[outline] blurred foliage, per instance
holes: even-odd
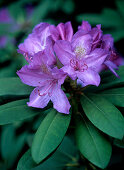
[[[96,13],[92,13],[92,14],[89,13],[81,14],[76,17],[77,19],[77,21],[81,22],[83,18],[83,20],[86,20],[90,22],[90,23],[94,25],[98,24],[98,23],[102,25],[102,27],[105,31],[105,33],[109,33],[113,36],[115,41],[118,41],[124,38],[124,1],[120,0],[116,0],[116,9],[107,8],[103,8],[102,12],[100,14]]]
[[[82,0],[39,0],[17,0],[19,1],[11,0],[0,0],[0,10],[4,8],[8,10],[12,22],[4,23],[0,22],[0,42],[2,37],[6,38],[5,39],[5,44],[0,46],[0,76],[2,83],[9,84],[13,91],[18,85],[20,89],[17,88],[16,91],[20,99],[25,96],[20,92],[22,85],[15,79],[17,84],[13,87],[12,82],[5,82],[7,77],[16,77],[16,71],[26,64],[26,62],[23,56],[17,53],[18,46],[27,36],[31,32],[33,27],[37,24],[41,22],[48,22],[56,25],[61,22],[71,21],[75,31],[79,25],[81,25],[82,20],[88,20],[93,26],[97,24],[102,24],[102,26],[104,33],[110,33],[114,38],[116,42],[115,46],[124,56],[123,40],[124,42],[124,1],[122,0],[111,1],[103,0],[86,1]],[[63,141],[56,151],[47,161],[37,167],[31,158],[32,157],[26,157],[30,155],[30,150],[25,153],[26,150],[31,146],[33,137],[35,132],[40,125],[45,116],[42,116],[37,115],[34,117],[32,116],[31,118],[22,122],[21,121],[0,127],[0,170],[12,170],[16,169],[19,160],[18,169],[19,170],[26,170],[31,169],[35,170],[46,169],[61,169],[74,170],[81,169],[79,170],[88,169],[98,169],[91,164],[82,157],[82,159],[79,158],[79,155],[74,143],[73,139],[70,134],[70,131],[73,132],[73,126],[68,133],[69,137],[65,137]],[[124,140],[120,140],[116,139],[113,143],[113,155],[109,164],[108,169],[114,168],[119,169],[123,161],[123,152],[119,148],[124,148]],[[0,106],[4,100],[7,105],[9,100],[6,100],[6,95],[4,99],[0,95]],[[22,104],[18,109],[25,108]],[[7,91],[5,85],[4,89]],[[19,162],[20,157],[23,156]],[[14,100],[15,96],[12,96]]]

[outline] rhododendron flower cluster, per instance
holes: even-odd
[[[63,91],[62,86],[64,82],[69,76],[71,81],[76,81],[78,86],[84,87],[88,85],[92,85],[99,86],[100,82],[100,77],[99,73],[103,70],[108,68],[118,77],[117,73],[115,71],[122,62],[114,47],[113,38],[108,34],[104,35],[101,29],[101,24],[91,29],[91,25],[87,21],[83,21],[81,26],[79,26],[77,31],[74,35],[72,26],[70,22],[65,23],[61,23],[56,26],[45,23],[41,23],[36,26],[31,34],[25,39],[24,43],[20,44],[19,47],[18,52],[24,55],[26,60],[27,60],[28,64],[23,67],[17,73],[24,84],[35,87],[35,88],[31,94],[28,106],[40,108],[44,108],[48,104],[50,100],[53,102],[53,106],[57,111],[62,113],[69,114],[70,104],[67,97]]]

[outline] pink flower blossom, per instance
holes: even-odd
[[[50,100],[53,102],[53,106],[57,111],[62,113],[69,114],[70,105],[68,100],[66,96],[63,91],[62,92],[61,86],[64,82],[65,79],[67,75],[60,69],[56,68],[58,67],[51,68],[47,65],[46,61],[47,57],[46,56],[43,52],[40,52],[35,55],[34,56],[31,63],[30,64],[23,67],[22,68],[22,69],[17,72],[18,76],[19,76],[23,83],[27,84],[27,85],[36,87],[33,91],[30,96],[30,101],[28,102],[28,106],[40,108],[42,108],[46,107]]]
[[[88,33],[92,35],[93,39],[93,49],[98,48],[98,47],[103,49],[107,51],[108,55],[105,60],[103,64],[98,68],[99,70],[100,71],[106,68],[106,67],[110,69],[113,74],[118,77],[118,76],[114,69],[118,69],[118,66],[122,65],[123,63],[124,65],[124,61],[121,56],[117,54],[115,49],[114,46],[114,41],[111,35],[109,34],[107,34],[103,35],[101,29],[101,25],[97,25],[96,27],[92,28],[91,29],[91,25],[86,21],[82,21],[82,25],[77,28],[80,30],[82,30],[87,32]]]
[[[98,86],[100,82],[100,77],[97,71],[98,67],[102,64],[107,56],[107,55],[106,51],[100,48],[93,49],[93,42],[94,40],[92,35],[91,34],[87,34],[87,32],[80,30],[73,36],[73,37],[71,42],[60,40],[56,41],[54,48],[56,54],[60,61],[64,66],[63,65],[62,70],[66,73],[74,80],[77,78],[78,78],[78,83],[81,82],[79,83],[83,86],[85,86],[90,84]]]

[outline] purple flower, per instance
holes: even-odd
[[[73,29],[71,23],[72,22],[66,22],[65,24],[63,23],[58,24],[57,29],[59,33],[60,37],[61,40],[65,40],[70,41],[72,40],[73,33]]]
[[[55,59],[53,51],[53,44],[55,39],[58,39],[58,35],[59,36],[57,31],[55,27],[54,29],[54,26],[52,26],[47,23],[41,23],[37,25],[33,30],[32,34],[29,34],[28,38],[24,41],[25,42],[19,45],[19,49],[18,52],[23,54],[26,58],[27,61],[30,62],[34,55],[39,52],[44,51],[45,51],[47,56],[48,55],[52,56],[52,58],[53,58],[51,62],[53,62],[54,65]],[[51,33],[52,31],[52,35]],[[46,48],[47,46],[47,50]]]
[[[33,31],[21,45],[20,43],[18,52],[22,53],[25,57],[29,64],[23,67],[17,73],[20,78],[22,82],[30,86],[36,87],[33,91],[30,96],[30,100],[27,105],[30,106],[40,108],[44,108],[48,104],[50,100],[53,102],[53,107],[58,111],[67,114],[69,113],[70,105],[68,100],[61,87],[68,75],[72,80],[77,80],[77,84],[79,84],[83,87],[89,85],[94,85],[98,86],[100,83],[100,79],[99,72],[107,67],[117,76],[118,76],[114,70],[118,68],[117,66],[120,65],[120,61],[117,59],[120,58],[115,51],[113,43],[113,38],[109,34],[103,35],[101,28],[101,24],[91,29],[91,25],[87,21],[83,21],[81,26],[78,27],[78,31],[73,35],[73,30],[71,22],[61,23],[56,26],[45,23],[41,23],[36,26]]]
[[[118,65],[119,66],[124,64],[124,61],[120,55],[118,55],[114,47],[114,41],[111,35],[109,34],[105,34],[104,36],[103,34],[101,45],[102,48],[107,50],[108,52],[108,56],[105,61],[104,63],[105,67],[106,65],[116,77],[119,77],[117,73],[116,73],[114,69],[118,69]]]
[[[71,42],[60,40],[56,41],[55,46],[54,45],[55,52],[60,61],[64,66],[62,68],[63,71],[66,72],[74,81],[77,77],[78,78],[77,82],[81,84],[83,86],[89,85],[89,84],[98,86],[100,82],[100,77],[97,71],[98,67],[102,64],[107,56],[107,55],[106,51],[100,48],[93,49],[93,45],[94,40],[92,35],[91,34],[87,34],[87,31],[79,30],[73,37]]]
[[[73,33],[73,30],[70,22],[64,23],[66,24],[60,23],[56,28],[54,25],[50,25],[47,23],[41,23],[39,24],[34,28],[32,33],[30,34],[29,35],[25,41],[19,45],[19,49],[18,52],[24,55],[27,61],[30,62],[33,55],[41,51],[45,51],[46,53],[46,55],[54,56],[53,49],[52,50],[55,41],[60,39],[65,40],[71,41]],[[54,62],[53,60],[53,64],[55,64]],[[47,46],[47,50],[46,48]],[[49,50],[49,54],[48,52]],[[54,57],[53,58],[54,60]]]
[[[92,28],[91,29],[91,25],[86,21],[83,21],[81,26],[78,27],[79,30],[82,30],[86,32],[92,36],[93,38],[93,40],[92,49],[99,48],[97,47],[104,49],[108,54],[108,55],[105,60],[103,64],[97,69],[100,71],[104,69],[106,69],[106,67],[110,69],[114,75],[118,77],[118,76],[114,69],[118,69],[118,66],[123,64],[124,62],[124,60],[117,54],[115,49],[114,46],[114,41],[111,35],[109,34],[107,34],[103,35],[101,29],[101,25],[97,25],[96,27]]]
[[[62,83],[63,84],[66,77],[66,75],[62,70],[57,68],[58,67],[50,68],[47,64],[47,57],[44,52],[40,52],[35,55],[34,56],[31,63],[30,64],[23,67],[22,68],[22,69],[17,72],[18,75],[22,81],[24,83],[28,85],[36,87],[33,91],[30,96],[30,101],[28,102],[28,106],[30,106],[40,108],[44,108],[48,104],[50,100],[53,102],[53,106],[57,111],[62,113],[69,114],[70,105],[68,100],[66,96],[62,90],[61,87]]]

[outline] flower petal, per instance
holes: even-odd
[[[91,25],[87,22],[89,21],[82,21],[82,25],[77,28],[80,29],[81,29],[85,31],[89,31],[87,32],[91,31]]]
[[[50,34],[49,28],[49,24],[45,23],[41,23],[39,24],[34,28],[32,33],[28,35],[30,36],[27,37],[27,40],[26,38],[23,44],[22,42],[19,46],[19,48],[18,52],[24,55],[24,57],[26,53],[27,54],[31,56],[32,56],[36,53],[45,49],[46,44],[46,40],[47,38]]]
[[[88,67],[95,69],[93,70],[98,70],[98,69],[103,63],[108,55],[108,53],[104,50],[100,48],[96,48],[96,49],[89,54],[90,55],[85,56],[83,61],[87,63],[86,64],[88,65]]]
[[[53,37],[51,38],[55,41],[59,40],[59,32],[55,26],[54,25],[50,25],[49,27],[51,36]]]
[[[51,36],[49,36],[46,40],[46,47],[48,48],[45,48],[44,52],[46,56],[46,61],[47,65],[51,66],[51,67],[56,64],[57,60],[56,62],[56,59],[53,48],[54,42]]]
[[[78,52],[80,56],[81,54],[81,57],[90,53],[91,49],[92,42],[92,38],[90,34],[85,34],[81,31],[78,32],[80,32],[80,36],[76,37],[78,38],[73,38],[72,41],[71,46],[72,44],[72,50],[78,55]]]
[[[22,66],[21,70],[17,71],[17,74],[20,78],[23,83],[26,84],[30,86],[35,86],[33,87],[38,86],[43,86],[47,81],[51,79],[50,75],[44,74],[42,73],[40,69],[29,69],[27,65],[23,67]]]
[[[44,93],[44,88],[35,88],[32,92],[30,96],[30,101],[26,104],[28,104],[28,106],[39,108],[43,108],[46,107],[50,100],[50,98],[48,94],[47,94],[40,96],[40,92],[41,94]]]
[[[67,41],[71,41],[72,39],[73,33],[73,29],[71,23],[72,22],[66,22],[65,25],[66,39]]]
[[[91,69],[87,69],[89,70],[85,70],[84,72],[79,72],[77,73],[78,79],[80,79],[82,81],[82,85],[84,86],[91,85],[99,86],[100,82],[100,77],[98,73]]]
[[[70,63],[70,59],[73,58],[74,58],[74,54],[72,52],[71,48],[71,44],[67,41],[62,40],[58,40],[58,42],[57,40],[54,46],[54,49],[56,54],[60,61],[63,65],[66,65]]]
[[[54,88],[54,89],[53,93],[51,97],[51,101],[53,102],[53,106],[57,111],[62,113],[69,114],[69,111],[70,107],[71,107],[69,102],[65,94],[61,89],[60,86],[59,88],[57,84]]]
[[[114,69],[118,69],[117,65],[112,62],[108,60],[109,61],[105,61],[104,63],[110,70],[115,76],[119,78],[119,76],[115,71]]]
[[[97,48],[99,46],[102,39],[102,37],[103,33],[102,35],[101,25],[99,24],[100,25],[96,25],[96,27],[92,28],[90,33],[93,39],[93,43],[92,48],[93,49]]]
[[[69,65],[64,66],[62,68],[63,72],[67,73],[69,77],[71,77],[72,80],[75,80],[77,77],[76,73],[73,68]]]
[[[113,49],[114,40],[110,34],[105,34],[104,36],[103,34],[102,41],[102,48],[108,50]]]

